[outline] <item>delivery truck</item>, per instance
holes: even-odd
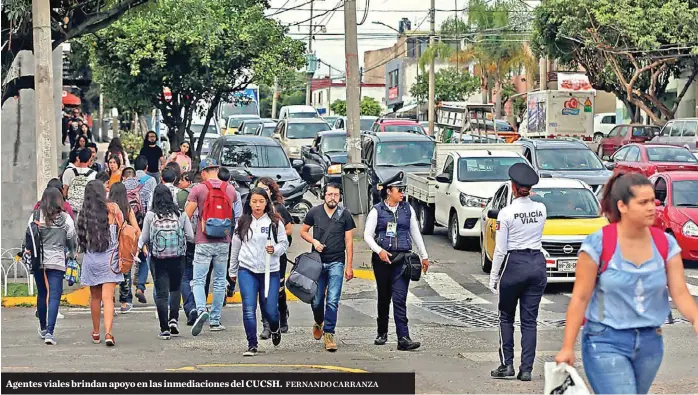
[[[580,92],[552,90],[529,92],[527,96],[527,108],[518,131],[521,137],[534,138],[546,138],[569,137],[589,142],[602,139],[603,135],[596,136],[593,128],[594,122],[595,91]]]

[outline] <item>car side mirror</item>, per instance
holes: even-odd
[[[498,215],[500,210],[496,209],[489,209],[487,213],[487,218],[490,219],[497,219]]]
[[[294,159],[292,162],[292,167],[297,170],[301,169],[303,167],[304,163],[302,160],[298,159]]]
[[[663,206],[663,202],[661,200],[657,199],[655,199],[655,206],[659,207],[662,206]]]
[[[655,136],[659,136],[660,134],[660,132],[658,131],[656,131],[652,134]]]
[[[272,138],[276,140],[280,140],[281,138],[281,137],[280,133],[274,133],[272,136]]]
[[[452,181],[451,175],[447,173],[444,173],[437,175],[435,178],[436,181],[440,183],[445,183],[450,184]]]
[[[616,163],[610,162],[606,162],[605,165],[606,169],[610,170],[614,170],[616,166]]]

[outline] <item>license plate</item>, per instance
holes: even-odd
[[[558,271],[563,272],[574,272],[576,268],[576,266],[577,260],[558,260],[557,264],[558,270]]]

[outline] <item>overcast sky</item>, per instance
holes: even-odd
[[[369,0],[368,14],[363,25],[358,26],[359,67],[363,66],[363,52],[392,46],[396,41],[397,33],[384,26],[371,23],[378,20],[396,29],[401,18],[408,18],[412,23],[412,29],[429,30],[429,0]],[[316,33],[312,48],[321,60],[343,71],[345,67],[344,44],[344,11],[343,7],[333,12],[327,12],[343,4],[341,0],[315,0],[313,25],[326,25],[326,32],[315,26]],[[310,25],[310,0],[271,0],[271,8],[265,13],[269,14],[280,13],[272,17],[280,20],[284,24],[302,24],[290,27],[289,34],[295,38],[302,39],[307,42]],[[453,11],[467,8],[468,0],[436,0],[436,30],[447,17],[457,14]],[[367,0],[357,0],[357,23],[363,18]],[[328,67],[322,64],[315,77],[328,75]],[[338,71],[333,71],[333,75],[340,75]],[[458,15],[463,16],[463,12],[459,10]],[[395,34],[391,37],[385,37],[389,34]],[[285,9],[299,7],[292,10]],[[538,3],[532,1],[526,3]]]

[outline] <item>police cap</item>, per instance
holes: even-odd
[[[404,179],[404,173],[401,171],[395,175],[387,179],[383,182],[382,181],[381,186],[384,188],[395,187],[402,187],[406,186]]]
[[[531,187],[539,182],[539,177],[535,170],[527,164],[523,163],[516,163],[510,167],[509,172],[509,176],[514,183],[521,187]]]

